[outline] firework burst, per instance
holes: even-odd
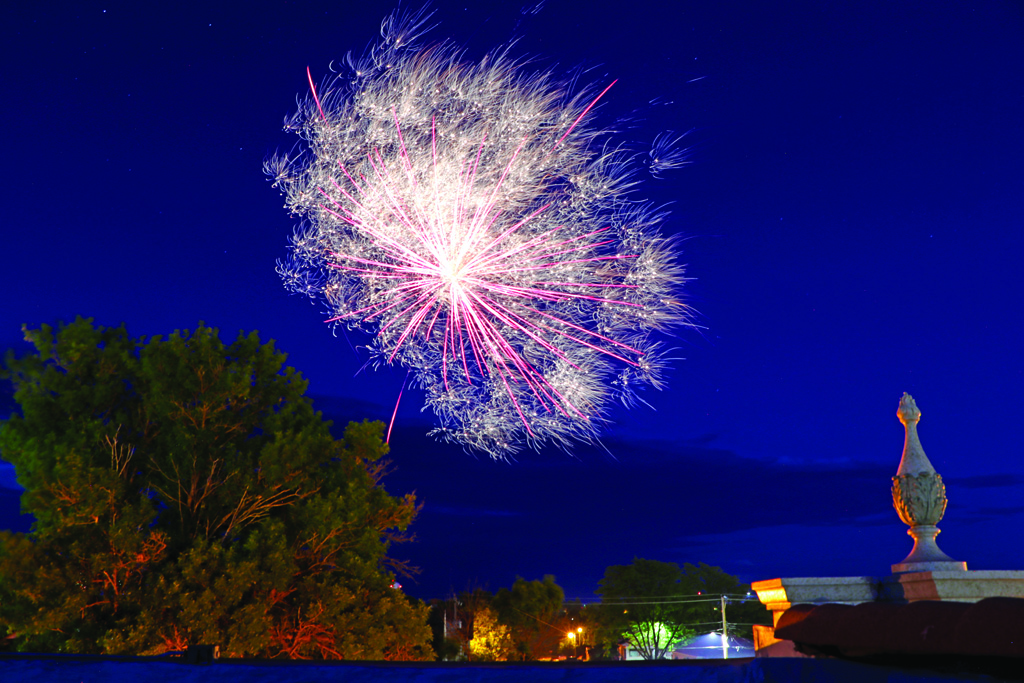
[[[529,73],[503,49],[476,63],[466,63],[450,44],[421,49],[415,43],[427,16],[388,19],[382,27],[383,40],[360,59],[347,58],[344,72],[317,88],[310,78],[311,95],[285,124],[306,142],[299,156],[270,158],[265,169],[286,196],[286,208],[303,219],[292,240],[289,259],[277,267],[288,288],[323,302],[330,323],[368,332],[373,360],[407,367],[439,421],[438,435],[495,457],[506,457],[521,446],[594,440],[613,399],[632,404],[640,386],[661,387],[662,355],[654,335],[688,321],[687,308],[678,300],[683,271],[670,244],[656,231],[663,215],[627,196],[634,182],[632,155],[608,142],[608,134],[589,125],[588,114],[607,89],[574,92],[547,73]]]

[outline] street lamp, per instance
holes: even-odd
[[[569,631],[566,635],[572,646],[574,659],[579,657],[579,647],[583,642],[583,627],[578,627],[575,632]]]

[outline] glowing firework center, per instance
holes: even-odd
[[[499,457],[515,451],[524,440],[533,445],[593,440],[611,400],[633,403],[637,387],[660,386],[661,354],[652,334],[687,321],[687,309],[678,300],[683,271],[668,243],[655,230],[663,215],[625,196],[635,181],[628,154],[606,142],[606,134],[586,126],[586,116],[604,92],[569,93],[548,74],[528,74],[501,52],[474,64],[459,63],[454,49],[444,46],[420,50],[409,45],[419,23],[385,22],[385,41],[343,74],[313,92],[287,126],[303,137],[308,148],[296,158],[274,157],[267,169],[286,196],[286,207],[305,220],[293,237],[288,261],[278,265],[287,287],[324,302],[330,322],[370,333],[375,360],[408,367],[440,422],[438,435]]]

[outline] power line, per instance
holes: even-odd
[[[625,596],[601,598],[594,600],[585,600],[581,598],[566,598],[564,604],[579,603],[584,606],[588,604],[604,604],[609,605],[628,604],[640,604],[646,602],[653,604],[687,602],[718,601],[723,595],[730,600],[739,602],[758,601],[755,595],[732,593],[698,593],[700,594],[655,596]],[[705,597],[712,595],[715,597]]]
[[[699,598],[695,600],[644,600],[639,598],[631,601],[617,600],[613,602],[602,602],[596,603],[613,607],[620,605],[676,605],[689,604],[695,602],[719,602],[722,598]]]
[[[676,604],[687,604],[713,602],[717,603],[721,601],[721,596],[711,598],[685,599],[662,599],[664,600],[639,598],[631,599],[618,599],[608,602],[602,602],[590,603],[599,605],[612,606],[626,606]],[[753,598],[730,598],[727,594],[725,597],[733,602],[742,602],[753,601]]]
[[[625,596],[602,598],[598,600],[635,599],[640,598],[651,599],[692,598],[703,597],[709,595],[733,597],[753,598],[754,596],[747,593],[724,593],[713,591],[704,591],[694,594],[680,594],[658,595],[630,596]],[[585,601],[581,598],[566,598],[567,601]]]

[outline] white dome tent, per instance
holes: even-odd
[[[713,632],[698,636],[677,646],[669,656],[673,659],[700,659],[745,658],[754,656],[754,643],[750,640],[736,636],[730,635],[726,637],[725,647],[723,650],[723,635],[719,632]]]

